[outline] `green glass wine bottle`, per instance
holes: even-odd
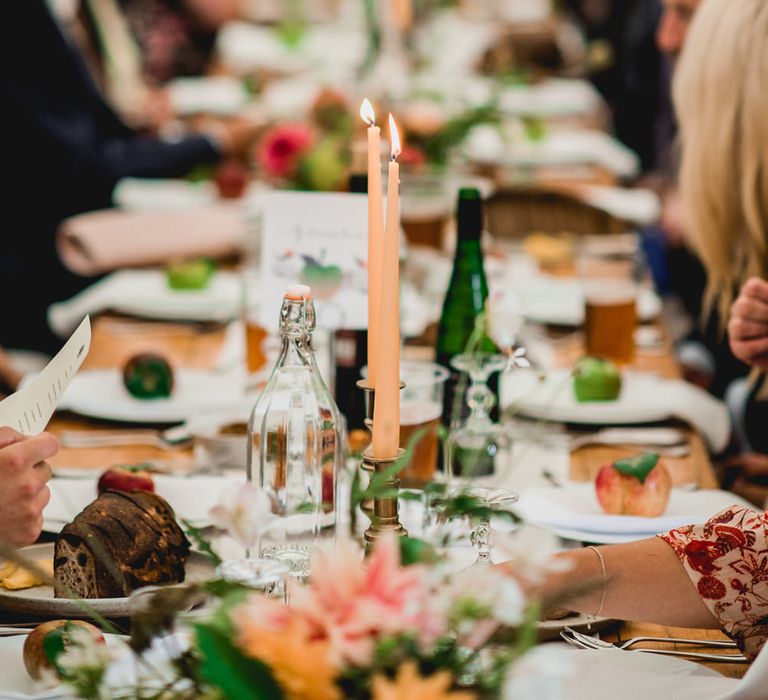
[[[460,374],[450,363],[453,357],[468,350],[490,353],[498,352],[496,346],[486,333],[481,334],[473,348],[467,348],[475,327],[478,316],[483,312],[488,294],[488,286],[483,263],[483,256],[480,239],[483,228],[483,205],[480,193],[476,188],[467,187],[459,190],[457,214],[457,237],[456,250],[450,283],[445,297],[438,329],[436,348],[436,361],[450,370],[451,375],[445,387],[442,422],[448,428],[459,418],[466,417],[467,408],[462,396],[457,398],[457,387],[460,381]],[[491,385],[493,391],[498,388]]]

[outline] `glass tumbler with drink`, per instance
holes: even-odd
[[[629,364],[633,361],[635,348],[634,335],[637,323],[637,300],[642,266],[636,234],[620,234],[621,235],[585,236],[580,248],[578,263],[585,298],[585,348],[588,355],[609,359],[619,364]]]
[[[443,396],[445,383],[450,374],[446,368],[434,362],[415,360],[403,360],[400,366],[400,377],[405,385],[400,394],[400,447],[413,450],[410,458],[399,474],[403,488],[422,488],[435,478],[440,451],[439,444],[439,432],[443,407]],[[361,373],[362,377],[367,377],[367,367],[363,367]]]

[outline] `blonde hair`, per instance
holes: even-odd
[[[724,323],[736,288],[750,275],[766,276],[768,272],[768,0],[703,0],[690,27],[674,78],[674,99],[679,121],[682,150],[680,189],[691,220],[691,242],[707,269],[706,309],[716,305]]]

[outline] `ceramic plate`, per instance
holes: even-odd
[[[0,697],[4,700],[60,700],[73,698],[72,694],[63,686],[59,685],[52,688],[46,688],[32,680],[26,671],[23,662],[23,646],[27,635],[17,635],[0,638],[0,666],[3,670],[0,676]],[[122,646],[119,641],[125,638],[115,635],[105,634],[107,646]]]
[[[153,475],[156,491],[161,496],[172,506],[177,518],[187,520],[197,527],[204,527],[210,524],[208,512],[219,500],[223,492],[235,484],[245,482],[245,469],[241,472],[228,475],[209,476],[203,475],[186,477],[157,474]],[[44,511],[44,531],[57,533],[91,502],[95,499],[97,494],[96,483],[99,473],[96,469],[92,475],[81,478],[54,478],[49,481],[51,499]]]
[[[660,400],[670,382],[653,375],[630,372],[622,373],[622,389],[617,401],[578,402],[574,395],[570,369],[551,370],[542,380],[538,372],[523,370],[507,373],[503,377],[501,391],[501,403],[503,407],[509,407],[523,415],[543,420],[587,424],[609,425],[614,424],[637,424],[665,420],[672,417],[673,404]]]
[[[0,610],[43,618],[85,618],[90,617],[79,601],[54,597],[52,586],[40,586],[17,591],[10,591],[0,588]],[[115,598],[92,599],[85,602],[104,617],[124,617],[130,615],[129,597]],[[198,552],[192,552],[187,562],[186,581],[200,581],[213,576],[215,568],[208,558]],[[53,559],[54,543],[44,543],[29,546],[19,551],[31,560],[44,559]]]
[[[665,513],[658,517],[608,515],[603,512],[597,500],[593,484],[589,482],[572,482],[561,487],[547,487],[527,489],[521,493],[519,501],[511,507],[525,521],[545,527],[577,531],[582,534],[622,535],[632,539],[640,539],[684,525],[703,522],[718,512],[730,506],[752,507],[749,503],[731,492],[713,489],[703,489],[695,491],[673,489]]]
[[[240,295],[241,291],[239,278],[235,273],[217,270],[204,290],[174,290],[169,287],[163,270],[132,270],[122,279],[119,288],[120,294],[116,293],[118,286],[108,298],[108,307],[118,312],[145,318],[188,321],[223,321],[236,317],[239,310]],[[137,274],[141,274],[142,278],[138,279]]]
[[[116,369],[99,369],[79,372],[73,379],[63,395],[59,408],[90,417],[121,422],[149,424],[181,423],[194,414],[223,410],[243,400],[243,384],[236,376],[207,371],[180,369],[175,372],[175,385],[171,397],[164,399],[140,400],[130,395],[123,385],[122,372]]]

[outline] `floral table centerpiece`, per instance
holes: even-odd
[[[506,553],[526,578],[492,566],[472,567],[459,571],[427,540],[384,538],[365,560],[357,542],[343,538],[316,550],[308,584],[289,581],[282,599],[219,578],[200,584],[157,590],[134,615],[130,640],[103,646],[73,627],[69,648],[54,647],[48,651],[61,679],[81,698],[229,698],[262,700],[339,700],[346,698],[381,700],[469,700],[473,698],[529,697],[516,694],[515,688],[530,681],[530,650],[535,644],[539,603],[525,596],[525,583],[553,566],[548,544],[512,535],[501,537]],[[245,486],[213,513],[241,543],[252,542],[261,527],[268,526],[268,506],[261,495]],[[448,515],[472,514],[480,506],[465,495],[444,500]],[[202,612],[183,612],[202,592],[209,598]]]

